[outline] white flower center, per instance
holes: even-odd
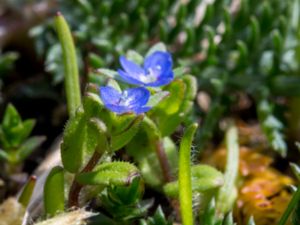
[[[157,79],[157,75],[160,71],[161,70],[161,66],[157,65],[154,69],[152,68],[150,68],[148,69],[146,74],[140,74],[140,80],[144,83],[151,83],[156,81]]]
[[[128,98],[130,97],[128,97],[128,93],[125,89],[125,91],[123,91],[118,103],[120,106],[129,106],[131,101],[133,100],[133,97]]]

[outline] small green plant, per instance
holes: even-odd
[[[45,141],[45,137],[41,136],[37,136],[29,137],[31,132],[34,127],[35,123],[35,119],[28,119],[23,121],[15,108],[12,104],[9,104],[6,109],[0,126],[0,159],[6,162],[13,167],[18,166],[37,148]]]
[[[78,223],[87,218],[89,224],[128,225],[136,224],[147,225],[170,225],[175,221],[187,225],[235,225],[234,213],[239,192],[238,188],[240,149],[237,126],[232,125],[226,128],[224,141],[226,152],[225,172],[221,172],[214,167],[200,163],[202,151],[206,148],[208,141],[214,139],[212,146],[217,146],[222,139],[220,130],[216,133],[217,128],[227,124],[222,119],[233,113],[239,117],[244,107],[253,111],[249,120],[257,120],[270,148],[282,157],[288,156],[286,137],[299,137],[299,65],[299,0],[277,1],[240,0],[238,6],[234,5],[236,1],[174,1],[164,0],[154,3],[148,0],[142,1],[77,0],[73,2],[57,0],[61,10],[70,24],[70,28],[61,12],[57,13],[54,20],[55,34],[51,21],[31,30],[30,35],[34,36],[39,53],[45,57],[46,71],[52,74],[54,85],[63,81],[69,118],[64,127],[60,149],[62,165],[52,168],[44,184],[44,216],[50,218],[39,224],[56,223],[71,215]],[[35,148],[42,143],[44,137],[29,137],[36,121],[32,120],[23,121],[13,105],[8,105],[0,129],[0,159],[6,161],[8,174],[15,172]],[[299,187],[278,224],[285,225],[291,214],[294,225],[299,224]],[[35,184],[35,178],[31,177],[17,199],[24,209],[28,206]],[[0,72],[9,71],[17,55],[13,53],[5,53],[0,56]],[[207,98],[207,108],[203,107],[200,96],[203,92]],[[294,163],[292,167],[298,178],[300,170]],[[255,224],[254,218],[250,217],[248,225]],[[240,101],[245,99],[247,104],[243,107]],[[285,113],[290,112],[286,122]]]
[[[67,100],[70,104],[69,119],[66,125],[61,146],[61,155],[63,167],[55,167],[48,176],[44,189],[44,200],[45,212],[48,216],[52,216],[65,210],[64,206],[67,201],[67,208],[84,206],[87,201],[93,198],[98,199],[109,215],[108,220],[130,224],[135,219],[146,216],[147,210],[151,205],[151,201],[141,201],[144,188],[144,182],[154,187],[172,180],[172,175],[176,169],[177,159],[176,147],[169,137],[179,125],[185,122],[185,116],[190,113],[195,92],[196,82],[192,76],[173,73],[173,60],[162,43],[150,49],[144,58],[136,52],[131,51],[131,54],[120,58],[123,70],[114,71],[104,68],[98,69],[99,73],[106,75],[108,79],[107,86],[88,85],[80,102],[71,100],[78,97],[68,93],[73,92],[80,93],[79,86],[72,84],[79,79],[67,79],[68,76],[74,76],[74,73],[65,72],[65,81]],[[61,14],[57,14],[56,26],[61,37],[70,37],[70,30],[66,27],[66,23]],[[133,157],[138,166],[128,162],[112,160],[112,156],[121,149],[125,149],[127,153]],[[68,191],[67,199],[64,198],[64,185],[66,172],[73,174],[73,180]],[[63,54],[64,58],[75,58],[74,45],[68,44],[68,54]],[[159,220],[160,212],[148,219],[149,223]],[[61,45],[64,46],[73,39],[61,38]],[[151,164],[151,169],[147,171],[143,168]],[[153,180],[154,176],[162,172],[162,175]],[[136,85],[140,87],[129,88],[129,85]],[[99,214],[100,220],[106,216]],[[66,67],[71,65],[66,65],[68,61],[64,60]],[[144,61],[143,68],[139,65]],[[166,124],[166,120],[173,121]],[[150,141],[154,145],[147,145]],[[174,82],[174,76],[178,77]],[[73,67],[78,65],[74,62]]]

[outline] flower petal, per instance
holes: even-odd
[[[133,62],[128,60],[123,56],[120,57],[120,62],[122,66],[126,73],[127,73],[131,76],[137,79],[140,74],[144,74],[144,70],[138,65]]]
[[[104,86],[106,87],[100,87],[100,94],[101,98],[104,103],[105,107],[111,111],[116,112],[114,113],[120,114],[129,112],[133,112],[137,114],[139,114],[148,111],[152,107],[146,106],[146,105],[150,97],[150,91],[143,87],[133,88],[125,90],[121,93],[112,87],[108,86]]]
[[[144,64],[144,68],[147,72],[150,69],[155,70],[159,69],[161,72],[168,71],[172,68],[172,63],[173,65],[171,54],[167,52],[157,51],[156,51],[145,59]]]
[[[133,112],[135,110],[130,109],[126,106],[115,105],[111,104],[108,104],[104,106],[111,111],[116,112],[114,113],[120,114],[129,112]]]
[[[145,84],[138,79],[132,76],[130,76],[132,75],[124,71],[119,69],[118,72],[124,82],[135,85],[142,85]]]
[[[106,87],[100,87],[100,95],[102,100],[105,105],[110,104],[118,104],[119,101],[121,97],[121,93],[119,92],[115,89],[109,86],[104,86]]]
[[[148,111],[153,107],[145,106],[143,107],[141,107],[133,109],[133,110],[136,114],[140,114]]]
[[[127,94],[128,102],[131,108],[141,107],[147,104],[148,101],[150,97],[150,93],[148,89],[141,87],[136,88],[127,89]]]
[[[172,70],[170,70],[170,71],[163,74],[160,74],[160,75],[155,82],[148,83],[147,86],[156,87],[157,87],[169,84],[174,78],[174,74]]]

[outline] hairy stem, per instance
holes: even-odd
[[[164,179],[167,182],[171,182],[172,180],[171,168],[166,154],[164,149],[163,144],[161,141],[162,140],[157,140],[155,148],[156,152],[162,171]]]
[[[70,188],[68,202],[68,207],[79,207],[79,196],[80,192],[83,187],[84,186],[80,184],[74,179],[72,184]],[[84,167],[80,173],[82,173],[92,171],[95,166],[96,166],[102,155],[99,151],[96,150],[85,167]]]
[[[192,183],[191,172],[191,162],[190,158],[191,152],[191,147],[194,134],[197,128],[197,124],[196,123],[188,127],[183,137],[180,145],[179,156],[179,197],[181,213],[182,223],[184,225],[192,225],[194,224],[193,220],[192,201],[192,186],[191,181]]]
[[[55,25],[60,42],[61,43],[63,59],[64,69],[65,90],[66,94],[68,111],[70,117],[74,116],[77,109],[81,104],[81,95],[79,77],[79,72],[77,62],[76,50],[70,29],[66,21],[61,13],[57,13],[57,15],[55,18]]]

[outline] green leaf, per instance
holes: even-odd
[[[107,85],[108,86],[112,87],[117,90],[117,91],[122,92],[122,91],[118,83],[113,79],[109,79]]]
[[[133,122],[129,125],[127,129],[126,129],[122,132],[121,133],[111,137],[111,151],[116,151],[120,149],[126,145],[136,134],[139,128],[139,126],[144,117],[144,115],[138,115]]]
[[[206,165],[196,165],[192,167],[192,177],[193,191],[202,192],[212,189],[220,187],[224,184],[224,177],[222,173],[214,168],[210,166]]]
[[[280,55],[282,52],[284,42],[283,44],[283,38],[278,30],[274,30],[271,35],[273,44],[274,46],[274,51],[275,55]]]
[[[154,122],[154,121],[150,119],[150,118],[146,116],[142,122],[141,126],[145,131],[146,132],[148,137],[151,142],[153,142],[160,139],[161,137],[161,136],[160,132],[158,128]]]
[[[171,83],[171,84],[167,86],[166,91],[168,91],[170,93],[168,97],[162,101],[160,103],[157,107],[157,110],[162,111],[164,114],[169,115],[173,114],[179,111],[182,100],[183,101],[185,92],[186,90],[185,86],[183,82],[179,80],[176,80]]]
[[[114,117],[113,116],[111,121],[112,125],[111,135],[114,136],[118,135],[124,132],[130,128],[136,119],[136,115],[133,113],[125,113],[127,114],[122,114]]]
[[[9,154],[4,151],[5,150],[0,149],[0,159],[6,161],[10,161],[10,159]]]
[[[5,148],[10,148],[17,147],[20,143],[20,134],[22,131],[22,120],[19,114],[15,108],[12,104],[9,104],[6,108],[2,122],[1,127],[2,132],[1,133],[1,137],[3,144]]]
[[[9,140],[6,135],[2,127],[1,126],[0,124],[0,143],[3,148],[8,150],[9,149],[12,147],[9,142]]]
[[[147,104],[147,106],[154,107],[160,103],[161,101],[167,97],[168,97],[169,93],[168,91],[162,91],[158,92],[153,95],[151,95],[149,100]]]
[[[200,218],[201,223],[203,223],[205,225],[214,225],[216,224],[216,220],[215,216],[216,212],[216,205],[215,200],[213,197],[205,209],[202,216]]]
[[[186,117],[190,112],[192,109],[194,104],[194,100],[197,94],[197,81],[195,77],[190,75],[185,75],[182,79],[186,86],[186,90],[184,100],[181,105],[180,112],[179,116],[180,115],[184,115],[181,117]]]
[[[225,219],[223,223],[223,225],[235,225],[234,220],[233,222],[233,217],[232,212],[231,212],[227,214]]]
[[[201,34],[204,30],[203,26],[213,17],[214,13],[214,4],[207,4],[206,6],[205,13],[203,19],[198,25],[196,29],[196,35],[197,33],[200,37]]]
[[[76,176],[76,181],[81,184],[86,185],[103,185],[107,186],[110,185],[114,185],[121,186],[130,184],[135,177],[140,176],[137,168],[133,165],[127,162],[106,162],[108,163],[103,163],[98,166],[95,170],[91,172],[81,173],[77,175]]]
[[[100,119],[102,114],[103,116],[103,110],[102,112],[103,106],[103,104],[98,94],[90,93],[92,92],[87,92],[84,97],[83,100],[83,107],[85,115],[89,118],[92,117],[100,117]]]
[[[184,67],[178,67],[174,69],[173,68],[174,77],[177,78],[181,78],[185,75],[183,74],[186,74],[186,68]]]
[[[113,192],[115,188],[107,188],[107,192],[102,192],[102,196],[101,194],[100,199],[102,206],[115,220],[115,221],[119,221],[118,225],[119,224],[123,222],[131,224],[135,220],[145,216],[149,210],[149,208],[153,205],[153,201],[151,200],[145,200],[131,204],[123,204]]]
[[[184,115],[180,110],[181,105],[184,100],[186,88],[185,83],[180,80],[176,80],[166,87],[164,90],[170,92],[169,96],[164,99],[152,110],[151,117],[155,118],[157,121],[158,127],[162,135],[163,136],[167,136],[173,133],[174,131],[183,119]]]
[[[128,52],[127,50],[126,57],[127,59],[139,65],[143,65],[142,64],[144,60],[143,56],[140,55],[140,54],[133,50],[129,50]]]
[[[228,40],[231,37],[233,28],[232,23],[231,11],[230,8],[224,7],[223,10],[224,16],[224,20],[225,30],[223,34],[223,38],[224,40]]]
[[[182,81],[185,83],[187,88],[186,87],[185,100],[188,101],[193,101],[195,99],[197,92],[198,87],[197,84],[197,80],[195,76],[190,75],[186,75],[182,77]]]
[[[131,185],[121,186],[115,186],[109,187],[107,191],[108,191],[109,195],[115,199],[118,202],[123,205],[131,205],[137,203],[141,198],[144,191],[144,181],[140,178],[142,177],[138,176],[133,175],[135,176],[132,180],[130,184]]]
[[[271,114],[273,110],[271,104],[265,99],[261,99],[258,103],[257,111],[259,120],[262,127],[262,129],[273,149],[279,153],[282,157],[285,157],[287,153],[287,148],[283,135],[280,131],[284,128],[282,124],[276,117]]]
[[[195,40],[195,30],[193,26],[189,25],[188,24],[185,28],[186,39],[184,44],[185,46],[183,50],[184,53],[190,54],[194,52]]]
[[[296,76],[278,75],[276,75],[271,81],[270,87],[272,92],[272,94],[277,95],[290,96],[288,97],[295,96],[300,96],[300,90],[298,86],[298,84],[300,81],[300,77]]]
[[[179,199],[180,203],[181,215],[183,225],[194,225],[193,219],[192,200],[192,187],[191,162],[190,158],[191,156],[191,147],[194,134],[198,126],[197,124],[193,124],[189,127],[188,127],[184,134],[180,144],[179,157],[179,178],[178,176],[179,184]]]
[[[167,219],[160,205],[159,205],[154,214],[153,217],[151,217],[147,219],[147,223],[145,222],[146,225],[169,225],[173,224],[169,221]]]
[[[88,58],[89,58],[89,62],[93,68],[99,68],[105,65],[105,63],[103,59],[101,57],[94,53],[89,53]]]
[[[191,167],[192,181],[192,191],[196,193],[204,193],[210,190],[218,188],[222,186],[224,182],[223,174],[214,168],[210,166],[206,165],[195,165]],[[178,181],[174,181],[170,183],[169,183],[164,186],[164,191],[168,196],[173,197],[177,197],[178,195]]]
[[[102,110],[103,106],[99,96],[93,93],[88,92],[85,96],[83,100],[83,109],[81,108],[77,111],[74,117],[70,118],[64,131],[63,141],[61,145],[61,155],[63,164],[65,169],[71,173],[75,173],[79,171],[84,163],[95,150],[103,152],[109,149],[108,135],[107,137],[108,131],[106,124],[110,124],[110,120],[109,115],[106,110]],[[103,117],[107,123],[103,122],[100,118]]]
[[[5,111],[3,120],[0,129],[0,139],[4,148],[10,149],[19,147],[26,139],[30,134],[35,124],[35,120],[31,119],[25,120],[23,123],[19,114],[13,105],[9,104],[6,109]]]
[[[97,69],[97,72],[101,74],[102,75],[104,75],[108,77],[109,78],[111,78],[117,80],[119,79],[119,75],[116,71],[104,68],[101,68]]]
[[[91,3],[90,5],[90,2],[86,0],[77,0],[80,5],[84,11],[88,14],[92,14],[93,12],[93,7]]]
[[[253,217],[252,215],[249,219],[248,224],[246,225],[255,225],[255,222]],[[299,220],[299,222],[300,222],[300,221]]]
[[[66,170],[72,173],[78,172],[83,162],[83,156],[85,144],[86,130],[86,119],[83,110],[78,110],[76,114],[71,118],[69,120],[65,128],[63,137],[63,141],[61,145],[61,156],[63,165]]]
[[[103,152],[109,151],[109,143],[107,133],[107,128],[105,124],[102,121],[97,118],[91,118],[87,124],[87,130],[88,138],[91,140],[87,140],[87,143],[93,142],[92,146],[89,147],[87,151],[91,150],[92,152],[96,147],[96,151],[98,151],[101,153],[105,153]]]
[[[19,201],[25,208],[27,207],[29,203],[35,186],[36,182],[36,178],[35,176],[31,176],[25,185],[18,199],[18,203]]]
[[[272,17],[272,13],[274,16],[273,11],[273,5],[271,6],[268,2],[264,2],[260,5],[262,5],[262,10],[261,8],[262,14],[260,21],[264,26],[266,28],[270,27],[271,26],[274,19]]]
[[[63,16],[59,12],[55,18],[55,25],[62,49],[64,66],[65,78],[65,88],[67,100],[67,104],[70,117],[74,116],[78,107],[81,105],[81,96],[79,80],[79,73],[78,69],[76,52],[71,32],[68,25]]]
[[[292,215],[291,220],[293,225],[297,225],[300,224],[300,207],[299,200],[295,207]]]
[[[250,19],[250,23],[251,27],[250,25],[251,30],[250,28],[249,42],[251,47],[256,48],[254,47],[259,45],[260,38],[261,40],[260,26],[259,22],[255,16],[252,16]]]
[[[87,83],[85,89],[85,95],[93,94],[98,97],[98,98],[101,102],[99,95],[99,86],[97,84],[91,83]]]
[[[237,42],[238,55],[239,53],[238,57],[237,66],[240,68],[245,67],[246,64],[247,66],[247,62],[249,55],[248,57],[249,52],[248,54],[248,49],[246,45],[243,41],[239,40]]]
[[[46,137],[42,136],[33,136],[25,141],[20,147],[17,151],[18,160],[19,161],[15,163],[19,163],[23,161],[38,147],[46,140]]]
[[[278,223],[278,225],[285,225],[287,222],[290,216],[290,214],[294,211],[292,210],[296,210],[293,216],[293,222],[299,221],[299,210],[300,192],[300,188],[298,185],[297,191],[293,194],[292,198],[289,203],[286,209],[282,215]],[[297,223],[294,223],[294,225],[297,225]]]
[[[23,120],[22,127],[23,125],[22,132],[20,134],[20,142],[26,141],[24,140],[27,138],[28,138],[34,127],[36,123],[36,120],[32,119],[28,119],[24,121]]]
[[[208,41],[209,42],[207,50],[207,64],[210,66],[215,65],[217,63],[217,59],[216,54],[217,46],[214,39],[216,34],[215,28],[214,28],[210,26],[205,26],[205,29]]]
[[[59,43],[55,43],[48,49],[47,56],[45,60],[45,70],[50,73],[54,75],[52,79],[52,82],[55,84],[63,82],[64,76],[64,66],[61,62],[62,54],[62,50]]]
[[[104,51],[108,52],[113,51],[114,47],[112,42],[111,41],[106,39],[102,39],[98,37],[95,37],[91,39],[91,43],[97,47],[99,49],[103,51]]]
[[[4,53],[0,53],[0,76],[1,80],[4,76],[4,75],[8,74],[9,71],[13,68],[14,64],[15,61],[19,58],[19,54],[16,52],[8,52]]]
[[[16,109],[12,104],[8,104],[4,113],[4,116],[2,122],[2,126],[4,131],[8,131],[9,130],[13,127],[15,127],[19,126],[22,122],[22,120],[19,114]]]
[[[46,215],[53,216],[58,213],[64,211],[64,171],[62,167],[58,166],[57,166],[52,169],[47,178],[45,183],[44,190],[44,208]]]
[[[196,95],[197,91],[197,83],[196,78],[190,75],[185,75],[180,79],[174,81],[163,89],[169,92],[169,96],[163,99],[150,113],[150,117],[156,120],[162,136],[167,136],[172,134],[178,126],[185,118],[191,110],[193,105],[193,101]]]
[[[152,54],[157,51],[161,51],[166,52],[167,50],[167,49],[164,43],[160,42],[158,43],[157,43],[150,48],[146,54],[145,58],[146,57],[147,57],[151,55]]]
[[[299,182],[300,180],[300,168],[297,164],[293,163],[290,163],[290,167],[291,167],[293,173],[297,179]]]

